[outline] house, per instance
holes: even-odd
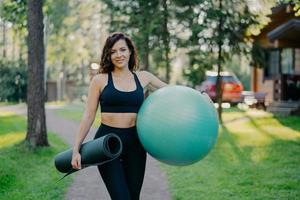
[[[251,87],[254,92],[266,93],[266,97],[265,99],[267,106],[267,110],[277,114],[286,115],[292,114],[298,110],[300,106],[300,28],[300,16],[296,16],[292,4],[284,4],[272,9],[272,13],[270,16],[271,22],[262,29],[260,34],[254,37],[254,43],[264,50],[265,58],[265,65],[262,69],[257,66],[252,66],[251,77]]]

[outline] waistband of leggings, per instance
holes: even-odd
[[[136,131],[136,126],[134,126],[126,128],[113,127],[105,124],[101,123],[100,127],[112,129],[116,130],[125,131],[125,130],[130,131]]]

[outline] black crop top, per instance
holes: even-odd
[[[104,88],[100,96],[100,106],[101,112],[120,113],[138,113],[139,109],[143,103],[144,97],[143,89],[138,79],[137,74],[133,73],[136,86],[136,90],[128,92],[117,90],[114,86],[114,85],[111,72],[109,72],[108,75],[108,82],[106,86]]]

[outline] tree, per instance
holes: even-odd
[[[44,77],[44,52],[43,27],[44,29],[43,20],[43,10],[42,12],[43,0],[28,0],[28,10],[27,14],[28,26],[28,81],[27,94],[28,116],[28,123],[26,139],[32,147],[43,146],[48,146],[47,132],[46,128],[45,105]]]
[[[2,23],[2,31],[3,31],[2,35],[3,39],[2,38],[3,52],[3,58],[8,59],[7,57],[6,48],[7,48],[9,44],[6,45],[6,34],[9,36],[10,35],[6,33],[10,29],[12,29],[12,38],[13,42],[12,49],[13,49],[12,56],[12,60],[14,61],[16,57],[16,48],[18,44],[19,48],[19,54],[18,59],[19,63],[24,63],[22,62],[26,59],[23,59],[23,51],[25,46],[26,24],[27,23],[26,18],[26,13],[27,1],[25,0],[3,0],[0,5],[0,16]],[[10,23],[12,25],[11,27],[7,27],[6,23]]]
[[[103,13],[111,16],[109,21],[110,31],[122,31],[132,36],[138,49],[142,67],[147,70],[151,69],[149,63],[152,57],[153,58],[153,62],[156,66],[153,68],[165,68],[166,80],[168,81],[170,73],[170,46],[169,48],[170,38],[168,28],[169,17],[168,8],[169,1],[163,0],[154,0],[150,1],[142,0],[137,0],[133,1],[127,0],[122,1],[108,0],[101,0],[106,4],[106,8]]]
[[[169,43],[170,37],[168,27],[169,12],[168,9],[168,1],[166,0],[162,0],[163,8],[162,15],[163,13],[163,32],[162,37],[164,49],[164,55],[166,71],[166,81],[169,82],[170,80],[170,59],[169,61],[170,47]]]
[[[214,67],[218,72],[217,85],[217,100],[219,104],[218,111],[220,121],[222,122],[222,91],[220,73],[225,62],[231,59],[234,54],[246,54],[250,53],[250,44],[245,40],[247,31],[251,24],[256,24],[255,15],[249,12],[248,5],[246,0],[241,1],[233,0],[214,0],[210,1],[200,0],[196,0],[187,2],[176,0],[176,4],[180,4],[186,9],[179,9],[178,19],[190,30],[189,36],[185,41],[181,42],[184,46],[190,50],[188,54],[192,65],[185,70],[192,73],[186,74],[194,77],[197,70],[201,79],[204,75],[205,69],[210,69]]]

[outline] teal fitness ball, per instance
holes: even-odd
[[[152,156],[158,160],[167,164],[180,166],[193,164],[206,156],[213,147],[216,142],[218,135],[218,130],[219,124],[216,110],[211,100],[207,95],[188,87],[182,86],[168,86],[160,89],[151,94],[143,103],[138,113],[137,120],[137,129],[139,138],[146,151]]]

